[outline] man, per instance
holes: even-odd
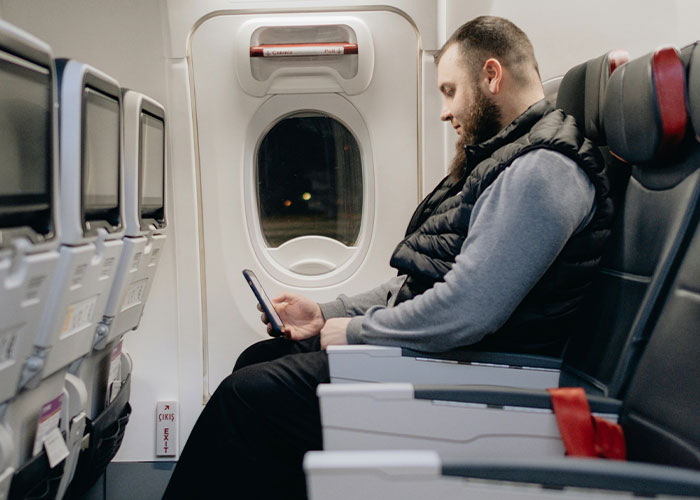
[[[545,102],[536,61],[528,37],[507,19],[481,16],[458,29],[437,55],[438,85],[443,98],[442,121],[450,121],[459,136],[458,152],[447,176],[419,206],[390,261],[400,275],[369,292],[351,298],[341,295],[336,301],[320,305],[300,295],[284,294],[273,301],[286,326],[284,337],[258,343],[242,353],[231,376],[225,378],[201,414],[171,479],[165,498],[305,498],[305,485],[301,464],[305,451],[322,448],[319,409],[315,391],[318,384],[329,381],[326,347],[333,344],[364,343],[405,346],[424,351],[439,351],[462,347],[553,354],[560,352],[584,292],[599,260],[611,223],[612,209],[603,165],[596,148],[582,137],[573,119]]]

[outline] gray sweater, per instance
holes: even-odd
[[[399,276],[365,293],[350,297],[341,294],[335,301],[319,305],[325,318],[353,317],[347,328],[348,342],[352,344],[370,344],[400,346],[428,352],[440,352],[475,343],[486,335],[499,329],[551,265],[571,235],[583,229],[595,213],[594,188],[584,172],[571,159],[551,150],[537,149],[515,160],[478,199],[471,214],[468,235],[452,268],[445,276],[445,280],[424,293],[394,307],[394,298],[406,277]]]

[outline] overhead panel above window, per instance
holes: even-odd
[[[238,32],[235,52],[237,77],[243,90],[254,97],[268,94],[342,92],[351,95],[359,94],[369,86],[372,78],[374,62],[374,49],[372,37],[366,24],[356,17],[335,16],[327,19],[321,24],[318,19],[299,17],[259,18],[248,21],[241,26]]]

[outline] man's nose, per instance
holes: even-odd
[[[443,107],[440,114],[440,119],[443,121],[451,121],[452,117],[452,115],[449,109],[445,106],[443,106]]]

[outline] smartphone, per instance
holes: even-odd
[[[277,313],[272,303],[266,294],[254,272],[249,269],[244,269],[242,272],[245,278],[261,306],[269,321],[272,327],[274,336],[281,336],[284,325],[281,319]]]

